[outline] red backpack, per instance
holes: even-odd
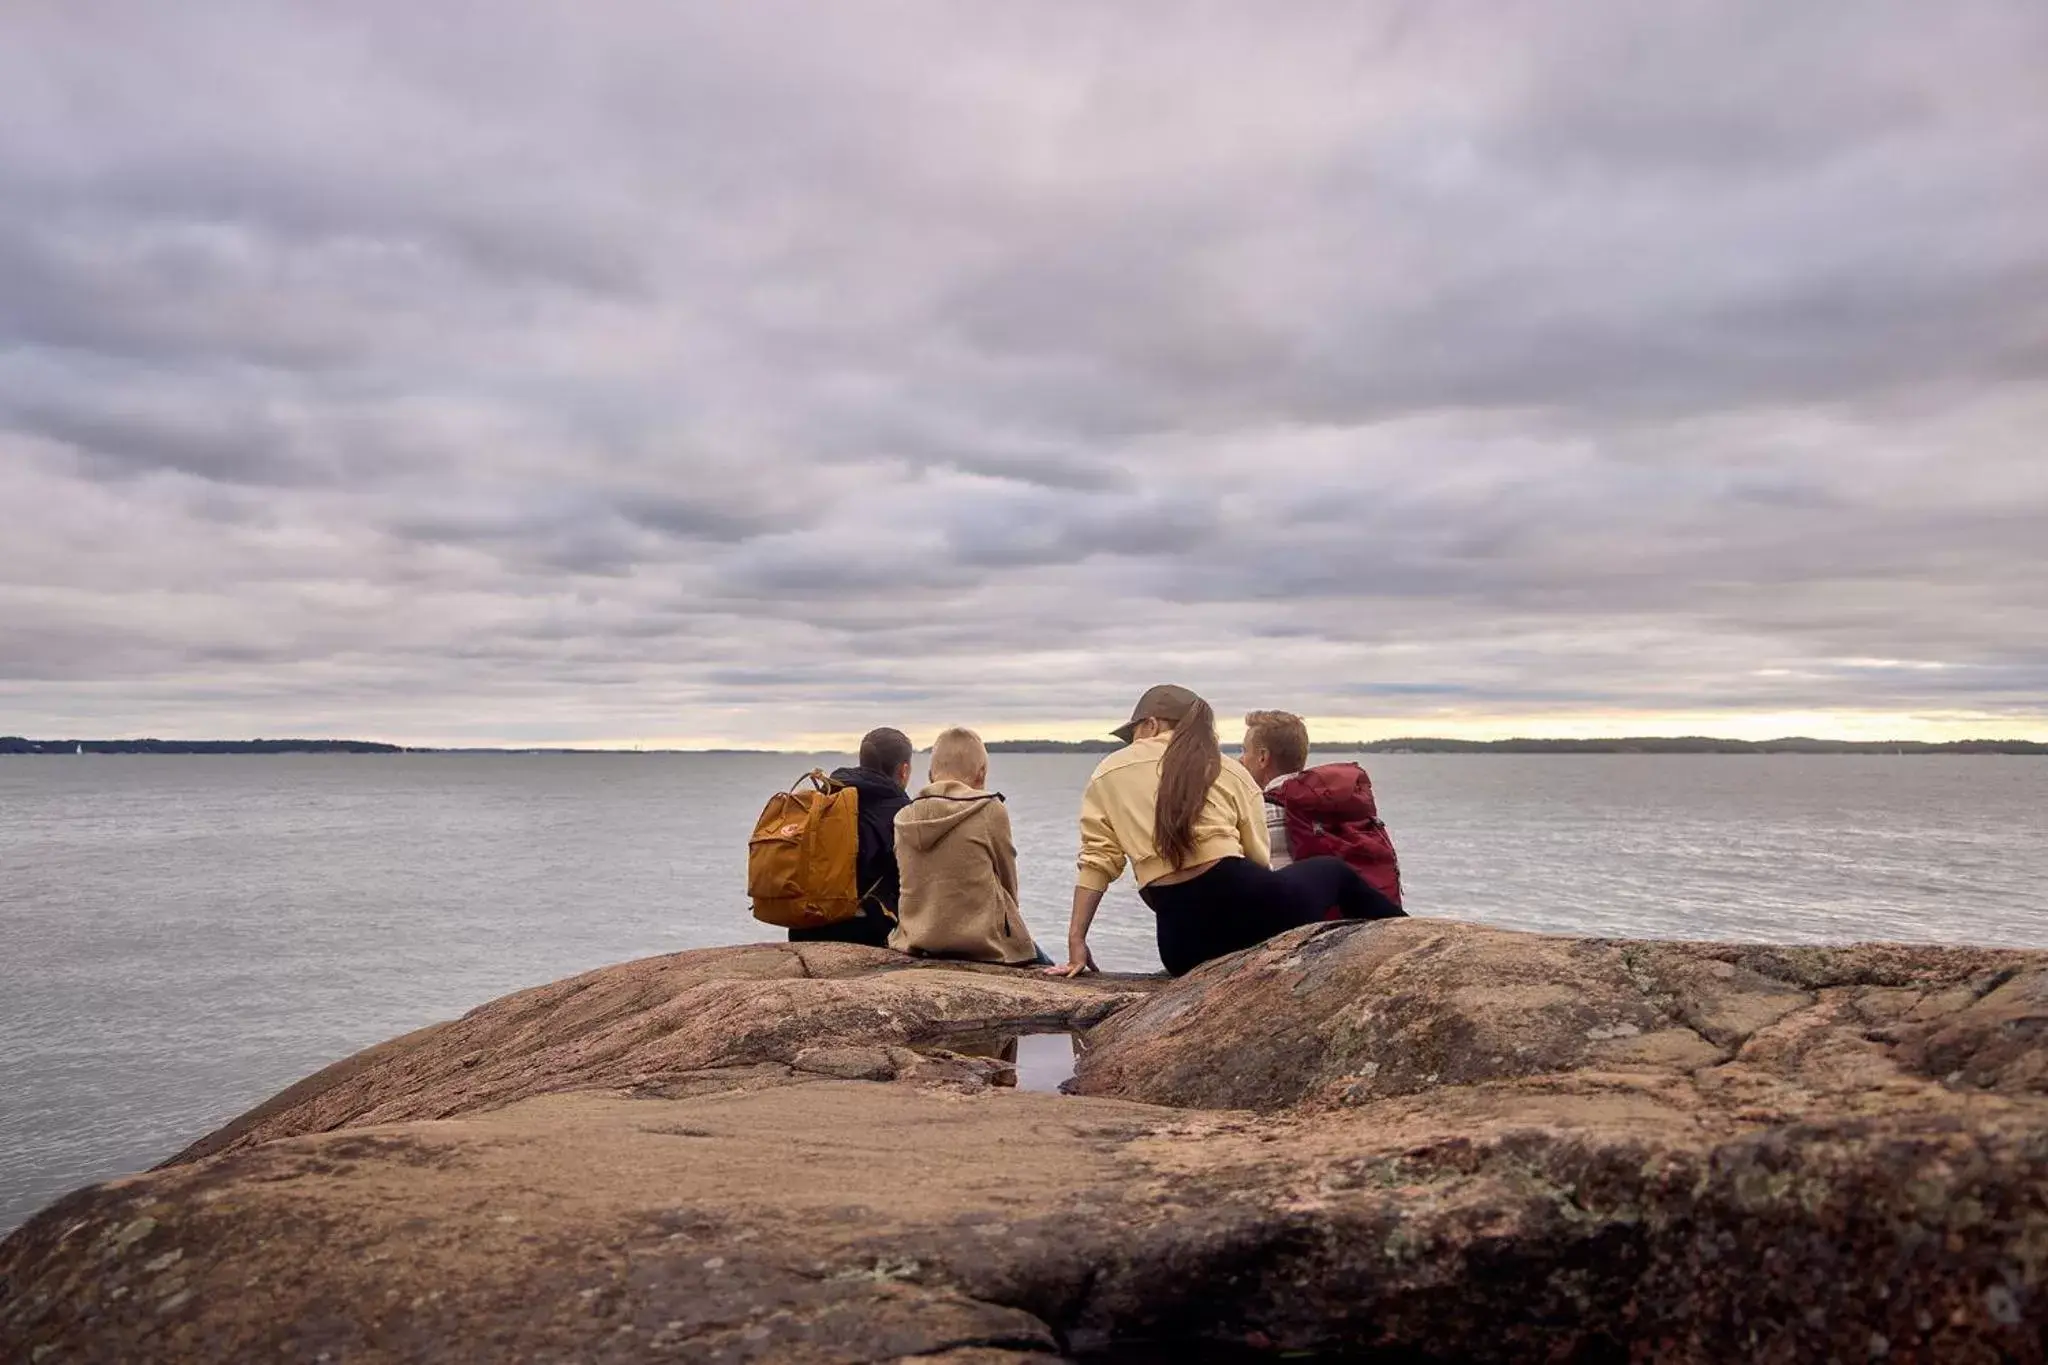
[[[1386,826],[1379,818],[1370,778],[1357,763],[1333,763],[1299,772],[1266,793],[1265,799],[1284,810],[1289,852],[1293,860],[1326,855],[1338,856],[1398,907],[1402,904],[1398,858]]]

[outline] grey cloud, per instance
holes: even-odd
[[[613,576],[629,572],[642,558],[628,525],[602,509],[574,505],[496,506],[483,505],[400,512],[383,529],[400,540],[430,546],[482,549],[513,570]]]
[[[15,342],[146,362],[228,359],[295,369],[319,370],[340,366],[370,350],[374,343],[352,313],[337,310],[333,298],[305,297],[301,308],[281,306],[262,270],[228,270],[212,275],[197,268],[192,244],[95,243],[89,230],[59,222],[9,222],[0,216],[0,311]]]
[[[1940,92],[1926,88],[1922,63],[1898,61],[1915,17],[1906,6],[1812,7],[1793,12],[1747,3],[1677,8],[1663,16],[1661,42],[1649,46],[1631,26],[1588,22],[1564,39],[1554,57],[1560,69],[1578,71],[1585,79],[1534,82],[1497,130],[1496,141],[1506,159],[1535,162],[1549,173],[1620,171],[1661,176],[1692,174],[1711,177],[1807,175],[1842,157],[1931,129],[1940,118]],[[1997,7],[1967,6],[1964,24]],[[1827,78],[1815,78],[1819,65],[1834,60]]]
[[[1234,702],[1383,717],[1870,710],[2042,728],[2048,358],[2048,14],[2020,0],[1909,4],[1513,10],[1458,3],[1367,15],[1348,5],[1004,15],[916,4],[891,16],[811,4],[441,7],[373,3],[315,12],[217,1],[109,14],[46,6],[18,18],[0,55],[0,505],[37,509],[0,539],[0,698],[14,730],[294,730],[307,718],[409,738],[607,739],[681,732],[756,742],[887,711],[1035,728],[1113,716],[1136,688],[1172,674]]]
[[[625,495],[614,504],[616,512],[630,523],[671,536],[695,540],[734,542],[768,531],[772,524],[766,519],[732,511],[712,504],[664,495]]]
[[[10,427],[44,437],[77,451],[89,471],[127,477],[148,469],[174,470],[221,482],[299,483],[309,472],[284,456],[290,438],[282,424],[262,414],[249,414],[240,422],[213,412],[152,413],[25,404],[11,405],[0,416]]]
[[[992,442],[962,442],[962,447],[935,458],[931,462],[969,474],[1018,481],[1080,495],[1088,495],[1128,489],[1132,480],[1129,472],[1106,462],[1099,456],[1045,453],[1005,448],[999,440]]]
[[[957,564],[995,570],[1071,562],[1094,557],[1151,557],[1184,554],[1189,546],[1210,539],[1217,525],[1213,511],[1203,500],[1121,495],[1093,498],[1062,497],[1040,494],[978,502],[971,498],[960,498],[943,512],[944,538]]]
[[[37,439],[69,451],[87,479],[125,480],[156,473],[182,474],[219,484],[275,489],[396,481],[416,462],[440,453],[421,412],[360,393],[327,391],[240,368],[216,369],[209,363],[170,374],[103,358],[70,362],[46,352],[27,363],[12,364],[0,354],[0,433]]]

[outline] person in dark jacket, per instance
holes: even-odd
[[[909,804],[906,788],[910,776],[913,745],[899,730],[885,727],[872,730],[861,740],[858,767],[836,769],[830,776],[858,792],[858,844],[856,878],[861,894],[861,910],[855,917],[818,928],[789,930],[789,941],[840,941],[887,947],[896,921],[901,879],[895,853],[894,821],[897,812]]]

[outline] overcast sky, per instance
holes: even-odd
[[[15,0],[0,11],[0,734],[349,735],[428,743],[791,742],[963,722],[996,736],[1094,733],[1155,680],[1193,685],[1227,714],[1280,705],[1339,735],[1646,732],[2048,736],[2048,4],[2002,3],[1146,4],[118,4]]]

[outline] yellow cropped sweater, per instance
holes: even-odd
[[[1140,888],[1174,871],[1155,846],[1154,814],[1162,762],[1170,737],[1141,739],[1105,758],[1093,774],[1082,798],[1076,885],[1089,890],[1104,890],[1121,875],[1127,862],[1132,865]],[[1244,856],[1263,866],[1270,864],[1270,848],[1263,797],[1252,777],[1236,760],[1226,756],[1194,825],[1195,847],[1187,866],[1227,857]]]

